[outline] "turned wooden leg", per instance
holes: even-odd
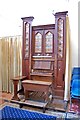
[[[17,89],[18,81],[16,80],[17,81],[13,81],[14,89],[14,94],[12,98],[12,100],[20,100],[17,95]]]
[[[29,91],[25,90],[24,90],[25,98],[25,100],[29,98]]]

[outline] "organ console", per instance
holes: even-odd
[[[65,80],[64,82],[65,71],[65,67],[66,49],[66,17],[68,12],[66,11],[62,12],[59,12],[55,13],[55,24],[41,25],[36,26],[32,26],[32,22],[34,18],[33,16],[27,17],[22,18],[23,22],[23,34],[22,59],[22,75],[26,75],[28,78],[28,80],[36,81],[36,80],[41,82],[50,82],[52,83],[52,87],[54,95],[54,97],[59,97],[63,98],[64,96],[64,86]]]
[[[12,99],[12,100],[17,99],[15,100],[20,100],[17,95],[17,85],[19,80],[21,80],[24,88],[25,97],[25,101],[30,98],[31,95],[35,96],[37,92],[39,98],[45,97],[44,98],[45,103],[37,102],[35,103],[31,101],[27,101],[26,104],[31,105],[43,107],[43,113],[45,110],[45,108],[47,105],[49,98],[56,98],[56,97],[60,99],[60,98],[63,99],[64,97],[64,89],[65,79],[64,81],[65,76],[66,50],[66,18],[68,11],[63,11],[65,12],[59,12],[55,13],[55,24],[41,25],[36,26],[32,26],[32,22],[34,18],[33,16],[27,17],[22,18],[23,24],[23,30],[22,49],[22,75],[12,79],[13,80],[14,88],[14,95]],[[25,103],[19,102],[20,106],[23,106],[21,105]],[[24,80],[25,79],[27,80]]]

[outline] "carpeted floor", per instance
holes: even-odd
[[[4,119],[2,120],[7,119],[13,120],[13,119],[17,120],[17,119],[21,120],[25,119],[23,120],[56,120],[56,116],[51,115],[38,112],[34,111],[26,110],[27,109],[24,110],[19,108],[9,107],[11,106],[6,106],[0,110],[1,114],[2,114],[2,118],[0,119]]]

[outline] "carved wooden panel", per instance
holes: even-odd
[[[50,62],[46,61],[35,61],[35,63],[33,67],[33,69],[50,69],[51,65],[51,62],[49,61]]]

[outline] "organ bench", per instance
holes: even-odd
[[[52,87],[51,88],[52,84],[51,82],[45,82],[34,80],[26,80],[22,81],[22,84],[24,88],[25,98],[25,99],[29,97],[28,94],[29,96],[28,92],[31,91],[37,91],[44,92],[46,97],[45,98],[45,102],[48,102],[49,96],[49,92],[50,90],[48,89],[53,88]],[[51,90],[52,90],[53,89],[51,89]],[[51,93],[52,93],[52,92],[51,91]]]
[[[43,112],[45,112],[45,109],[47,105],[50,101],[49,97],[49,93],[50,94],[54,93],[52,91],[52,82],[39,81],[35,80],[26,80],[27,77],[25,76],[17,76],[17,77],[10,79],[13,81],[14,89],[14,94],[11,101],[19,101],[17,102],[20,106],[21,107],[24,105],[30,105],[34,106],[41,107],[43,108]],[[45,96],[44,102],[41,102],[28,100],[29,98],[29,92],[32,91],[42,92],[46,95]],[[24,88],[25,100],[24,102],[21,102],[17,95],[17,88],[19,80],[23,81],[22,82],[23,88]]]

